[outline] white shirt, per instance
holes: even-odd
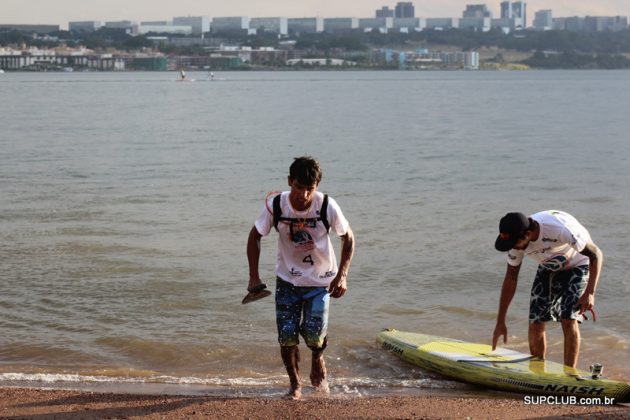
[[[531,241],[524,250],[513,249],[508,251],[507,260],[508,264],[514,266],[520,265],[525,255],[534,259],[548,270],[555,271],[566,270],[581,265],[589,265],[588,257],[580,253],[591,240],[589,232],[572,216],[566,212],[555,210],[547,210],[529,216],[540,225],[540,232],[536,241]]]
[[[318,221],[313,225],[308,223],[304,224],[299,221],[318,217],[323,201],[323,193],[316,191],[309,208],[303,211],[296,211],[291,205],[288,192],[281,193],[280,205],[282,213],[282,217],[299,219],[297,223],[293,223],[293,235],[291,235],[291,224],[281,221],[277,224],[279,233],[276,272],[278,277],[296,286],[321,287],[327,287],[337,274],[338,268],[335,253],[330,240],[330,236],[322,222]],[[348,232],[349,224],[335,200],[330,197],[328,199],[327,218],[330,226],[330,230],[341,236]],[[255,222],[256,229],[263,236],[267,236],[273,228],[273,198],[271,196]]]

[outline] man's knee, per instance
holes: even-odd
[[[536,335],[541,334],[545,332],[545,323],[543,322],[530,322],[529,325],[529,330],[530,334],[532,334]]]
[[[562,328],[565,335],[568,334],[574,334],[579,332],[579,324],[577,320],[575,319],[562,319],[561,322]]]

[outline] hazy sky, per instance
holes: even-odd
[[[309,17],[315,16],[328,17],[338,16],[373,17],[375,9],[387,5],[393,8],[398,0],[190,0],[0,0],[0,24],[16,23],[49,24],[57,24],[66,29],[68,21],[89,20],[130,20],[134,21],[151,20],[168,20],[175,16],[201,15],[213,17],[218,16],[237,16],[262,17],[268,16]],[[630,0],[527,0],[528,24],[533,19],[535,10],[552,9],[554,16],[617,15],[630,16]],[[417,17],[459,17],[467,4],[479,4],[485,2],[477,0],[419,0],[414,2]],[[495,16],[499,15],[500,0],[486,3]]]

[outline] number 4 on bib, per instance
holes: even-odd
[[[314,262],[311,255],[310,254],[306,256],[302,261],[306,263],[309,263],[310,265],[314,265]]]

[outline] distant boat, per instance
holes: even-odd
[[[4,74],[4,70],[2,69],[0,69],[0,74]]]
[[[64,67],[63,70],[65,72],[72,72],[75,70],[71,67]]]

